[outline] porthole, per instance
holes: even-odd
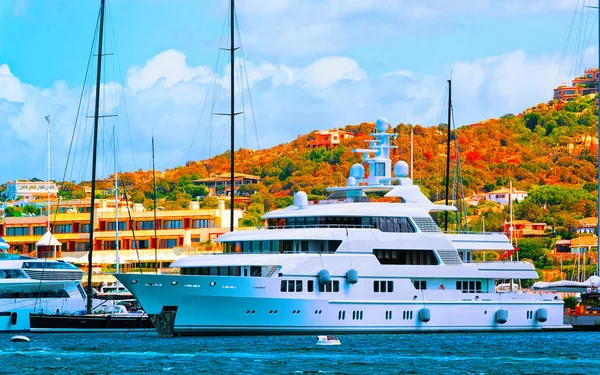
[[[315,314],[318,314],[320,312],[317,310],[315,310]]]
[[[255,310],[252,310],[251,313],[253,316],[255,314]]]
[[[178,284],[178,282],[176,281],[172,281],[171,284],[172,285],[174,286]]]
[[[246,313],[246,315],[249,315],[250,314],[250,310],[247,310]]]
[[[277,314],[278,310],[274,310],[274,314]]]
[[[138,282],[138,280],[134,280],[136,279],[132,280],[129,282],[132,284],[137,284]]]
[[[212,283],[211,281],[209,285],[211,286],[215,286],[216,284],[215,280],[214,282],[213,280]]]

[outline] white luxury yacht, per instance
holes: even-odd
[[[174,335],[386,332],[517,331],[570,328],[563,324],[563,302],[559,294],[496,292],[496,284],[508,280],[538,278],[533,265],[526,262],[472,262],[472,252],[476,250],[509,250],[513,247],[504,234],[448,234],[441,232],[429,212],[456,211],[456,207],[433,204],[407,176],[409,166],[401,161],[392,166],[390,155],[390,140],[395,134],[386,133],[390,123],[380,118],[368,149],[353,150],[361,154],[370,171],[366,177],[362,163],[352,166],[346,187],[330,188],[331,196],[317,204],[309,204],[305,192],[296,193],[293,206],[264,214],[268,226],[254,230],[243,230],[225,234],[216,239],[224,245],[224,253],[181,258],[170,265],[180,269],[180,274],[118,274],[118,278],[140,302],[147,313],[175,312]],[[386,202],[368,202],[371,193],[385,197]]]
[[[84,309],[86,296],[80,283],[84,272],[66,262],[32,258],[14,254],[10,254],[6,251],[8,246],[0,246],[0,332],[19,331],[28,331],[30,327],[29,313],[34,312],[53,312],[74,311]]]

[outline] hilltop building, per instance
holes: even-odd
[[[541,237],[545,235],[545,231],[547,226],[546,223],[534,223],[527,220],[513,220],[512,227],[512,234],[514,238],[531,237]],[[502,226],[502,230],[506,235],[510,237],[511,223],[506,221]]]
[[[309,147],[312,149],[318,147],[324,147],[328,150],[332,148],[337,146],[344,139],[353,138],[353,134],[349,132],[340,130],[328,131],[317,131],[315,134],[315,139],[309,142]]]
[[[526,198],[528,194],[524,191],[518,190],[513,187],[512,189],[504,188],[490,192],[485,194],[485,200],[493,201],[502,205],[506,205],[510,203],[511,199],[513,201],[515,200],[519,202]]]
[[[589,217],[587,218],[581,219],[577,225],[571,230],[577,233],[589,233],[594,234],[596,231],[598,223],[598,218],[596,217]]]
[[[231,196],[230,180],[231,178],[231,173],[226,173],[207,178],[195,180],[192,182],[196,185],[205,185],[209,191],[210,195],[223,195]],[[260,177],[242,173],[234,173],[235,194],[241,185],[256,184],[262,182]]]
[[[7,200],[14,200],[21,199],[28,201],[48,197],[48,190],[51,197],[56,197],[58,192],[57,185],[53,182],[21,180],[16,180],[8,183],[7,186],[5,195]]]
[[[594,94],[598,92],[598,68],[594,68],[590,69],[586,69],[583,75],[572,80],[572,86],[566,86],[566,84],[562,84],[554,89],[554,99],[564,100],[569,101],[578,96],[584,96],[590,94]]]

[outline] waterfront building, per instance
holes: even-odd
[[[192,201],[187,210],[156,210],[156,221],[154,211],[148,211],[140,204],[130,204],[129,208],[123,201],[119,202],[119,245],[123,261],[137,262],[136,247],[141,259],[151,263],[155,258],[154,249],[159,250],[160,260],[164,262],[172,261],[177,257],[173,249],[185,247],[190,251],[195,251],[199,244],[210,242],[229,230],[229,220],[230,210],[225,208],[225,202],[220,200],[216,209],[201,209],[198,202]],[[55,257],[73,259],[87,256],[86,248],[89,238],[89,221],[90,199],[51,203],[51,231],[60,245]],[[47,231],[47,216],[27,216],[25,217],[7,217],[0,221],[0,233],[10,245],[13,251],[25,255],[36,256],[36,244]],[[107,264],[114,263],[116,245],[115,200],[99,200],[96,205],[94,243],[94,254],[99,263]],[[234,227],[242,216],[242,211],[237,208],[234,212]]]
[[[594,68],[590,69],[586,69],[583,75],[572,80],[572,85],[568,86],[563,83],[554,89],[554,99],[564,100],[569,101],[578,96],[583,96],[597,93],[598,89],[598,68]]]
[[[315,134],[315,138],[309,142],[309,148],[323,147],[329,150],[330,149],[339,145],[342,140],[345,139],[353,138],[353,134],[349,132],[340,130],[331,130],[327,131],[317,131]]]
[[[6,200],[13,200],[22,199],[26,201],[34,200],[40,198],[47,198],[50,191],[50,197],[57,197],[58,189],[54,182],[21,180],[16,180],[7,184],[5,196]]]
[[[223,195],[230,196],[231,192],[231,173],[225,173],[223,174],[217,175],[202,179],[195,180],[193,181],[195,185],[204,185],[209,191],[209,195],[213,196],[218,195]],[[261,182],[261,178],[253,175],[241,173],[234,173],[235,194],[237,195],[238,188],[244,185],[256,184]]]
[[[526,191],[517,190],[517,189],[513,187],[512,190],[508,188],[504,188],[486,193],[485,196],[485,200],[493,201],[502,205],[508,205],[510,202],[515,200],[519,202],[526,198],[528,194]]]

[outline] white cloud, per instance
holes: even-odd
[[[551,99],[553,86],[559,67],[559,56],[529,56],[521,49],[501,55],[481,58],[470,61],[456,61],[435,74],[419,75],[401,66],[377,77],[368,76],[355,60],[342,56],[323,57],[303,66],[279,65],[264,61],[259,63],[246,62],[260,145],[266,147],[294,139],[298,134],[368,121],[385,115],[393,123],[405,122],[427,126],[447,121],[439,114],[446,109],[443,101],[448,71],[453,70],[453,97],[456,119],[459,125],[471,123],[510,112],[517,113],[530,106]],[[182,52],[169,50],[152,57],[142,66],[129,68],[125,88],[114,82],[106,84],[105,113],[118,113],[122,169],[127,170],[150,167],[150,139],[153,133],[156,138],[156,162],[159,169],[171,168],[186,163],[204,100],[208,91],[212,70],[203,66],[189,66]],[[0,66],[0,136],[9,147],[0,148],[0,157],[3,162],[0,180],[41,176],[44,169],[45,123],[43,116],[50,113],[52,117],[55,156],[53,175],[60,177],[69,145],[80,89],[58,82],[49,88],[40,88],[21,82],[5,64]],[[221,72],[218,100],[214,106],[209,99],[189,158],[195,160],[228,150],[228,117],[210,116],[211,112],[229,112],[227,72]],[[88,119],[77,133],[78,145],[74,159],[80,164],[67,179],[89,179],[89,142],[92,122]],[[243,115],[237,117],[236,147],[258,147],[247,96]],[[100,176],[112,173],[111,117],[101,121],[100,161]],[[85,98],[82,112],[84,117],[93,113],[93,93]],[[236,110],[242,110],[242,100],[238,96]],[[584,54],[590,59],[595,58],[591,49]],[[131,158],[131,142],[137,163]],[[116,97],[124,91],[125,99]]]
[[[133,66],[128,71],[127,86],[134,94],[141,89],[146,89],[159,82],[165,87],[170,87],[181,81],[187,82],[191,80],[195,80],[199,83],[205,83],[210,81],[212,73],[210,68],[203,66],[193,67],[189,67],[186,62],[186,56],[179,51],[169,49],[155,56],[146,62],[145,67]]]

